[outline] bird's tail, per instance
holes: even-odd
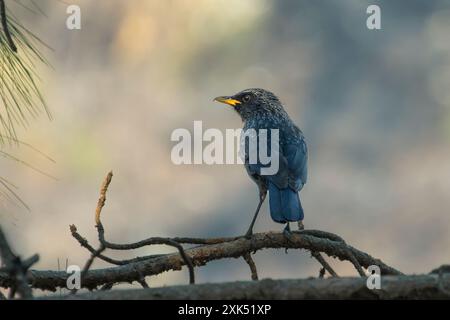
[[[269,182],[269,200],[271,217],[275,222],[284,223],[291,221],[299,221],[303,220],[304,216],[303,210],[298,193],[290,188],[281,189],[276,186],[273,183]]]

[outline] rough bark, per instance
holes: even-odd
[[[385,276],[381,278],[381,289],[375,289],[371,290],[366,287],[366,278],[341,278],[333,277],[325,279],[279,280],[265,279],[261,281],[246,281],[211,284],[187,285],[157,288],[125,290],[99,291],[55,298],[60,299],[165,299],[195,300],[200,299],[225,300],[242,299],[246,300],[263,299],[347,299],[450,299],[450,273],[441,276],[433,275]]]

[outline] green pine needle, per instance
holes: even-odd
[[[21,25],[9,11],[7,15],[8,28],[18,50],[17,54],[9,46],[4,32],[0,29],[0,130],[0,146],[6,141],[12,141],[17,140],[16,130],[17,126],[28,127],[30,119],[34,119],[44,111],[51,120],[51,115],[45,100],[42,95],[39,86],[39,78],[36,72],[36,63],[42,63],[48,66],[50,65],[41,52],[38,47],[47,46],[36,36],[30,31]],[[4,139],[5,136],[12,139]]]
[[[34,119],[44,111],[51,120],[50,113],[45,100],[41,93],[39,85],[40,79],[36,71],[37,64],[41,63],[47,66],[51,66],[38,48],[49,47],[30,31],[19,23],[11,12],[7,10],[6,15],[7,26],[14,44],[18,48],[16,53],[8,41],[5,31],[0,27],[0,156],[19,163],[49,177],[49,175],[28,163],[3,150],[6,141],[10,147],[24,145],[41,154],[51,161],[53,160],[32,146],[19,140],[16,133],[16,126],[27,127],[30,119]],[[9,202],[18,203],[28,209],[26,204],[15,191],[17,187],[0,175],[0,197]]]

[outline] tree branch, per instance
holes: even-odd
[[[318,230],[304,230],[292,232],[288,239],[283,233],[270,232],[255,234],[249,239],[242,237],[214,238],[205,239],[180,237],[172,238],[152,237],[139,241],[127,244],[112,243],[105,239],[105,231],[101,221],[101,215],[106,199],[106,195],[113,175],[110,171],[105,178],[100,189],[100,194],[95,212],[95,220],[100,246],[96,249],[83,237],[79,233],[74,225],[70,226],[71,235],[85,248],[92,254],[86,263],[81,276],[81,286],[90,289],[101,287],[106,290],[111,288],[117,283],[130,283],[136,281],[146,288],[145,277],[155,275],[171,270],[180,270],[184,265],[188,267],[190,283],[195,283],[194,266],[202,266],[214,260],[243,257],[250,268],[253,281],[258,279],[257,268],[250,254],[265,249],[302,249],[309,250],[323,268],[321,275],[327,270],[332,276],[337,277],[336,273],[321,255],[323,253],[329,256],[350,262],[354,265],[360,276],[365,277],[364,268],[374,265],[379,267],[383,275],[401,275],[401,272],[372,257],[366,253],[348,245],[340,236],[329,232]],[[171,246],[177,249],[179,253],[153,255],[125,260],[116,260],[103,254],[104,249],[121,250],[131,250],[157,244],[163,244]],[[48,290],[54,290],[66,287],[66,281],[69,275],[65,272],[55,271],[42,271],[32,270],[29,280],[33,288]],[[15,288],[17,280],[8,273],[0,270],[0,287]],[[96,257],[117,266],[110,268],[89,270]],[[182,247],[181,243],[198,245],[186,250]]]
[[[195,286],[177,286],[143,289],[102,291],[63,297],[63,299],[134,299],[164,299],[193,300],[202,299],[225,300],[237,299],[242,300],[280,300],[293,299],[297,300],[306,299],[450,299],[450,290],[444,288],[450,288],[450,274],[446,273],[439,281],[438,275],[382,276],[381,290],[367,288],[365,279],[360,277],[346,278],[311,279],[291,280],[278,280],[266,279],[259,281],[246,281],[211,284],[199,284]],[[55,297],[56,300],[62,297]]]
[[[251,239],[241,238],[235,240],[209,245],[204,245],[185,250],[186,255],[192,258],[192,263],[196,266],[206,265],[208,262],[228,258],[238,258],[247,253],[254,252],[265,249],[278,249],[282,248],[299,249],[322,252],[331,257],[335,257],[341,260],[348,260],[348,252],[352,253],[361,266],[366,268],[371,265],[376,265],[380,267],[382,275],[401,275],[402,273],[364,252],[343,243],[302,233],[293,233],[291,240],[287,240],[282,233],[269,232],[254,234]],[[110,268],[89,270],[81,286],[92,289],[107,283],[131,282],[140,280],[144,276],[156,275],[169,270],[180,270],[185,263],[181,256],[177,252],[158,256],[141,261]],[[59,287],[66,287],[67,272],[31,270],[30,279],[33,287],[48,290],[55,290]],[[0,271],[0,287],[11,287],[11,279],[5,274]]]

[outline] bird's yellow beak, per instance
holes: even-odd
[[[230,97],[224,96],[219,96],[221,97],[217,97],[213,100],[215,101],[227,104],[233,106],[237,106],[235,105],[240,104],[242,103],[238,100],[234,99]]]

